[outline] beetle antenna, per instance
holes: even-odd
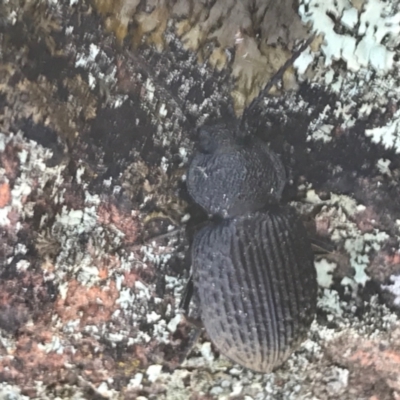
[[[258,96],[253,100],[243,113],[241,120],[241,127],[243,128],[247,116],[257,107],[260,102],[262,98],[266,97],[271,88],[279,82],[282,78],[287,69],[291,67],[304,50],[311,44],[315,37],[314,33],[298,50],[294,51],[292,55],[278,70],[272,77],[264,88],[260,92]]]

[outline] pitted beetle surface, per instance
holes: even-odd
[[[315,313],[317,293],[316,276],[311,247],[304,228],[292,208],[275,208],[265,212],[258,212],[225,220],[222,222],[207,226],[198,232],[195,236],[192,248],[193,278],[201,306],[201,318],[208,334],[215,345],[225,356],[247,368],[264,373],[269,372],[286,360],[305,338]]]
[[[268,148],[267,144],[256,138],[250,137],[243,138],[223,126],[203,128],[200,133],[199,151],[193,159],[189,167],[187,177],[187,188],[194,201],[205,209],[208,213],[225,217],[230,217],[258,210],[267,204],[273,204],[279,202],[285,183],[285,170],[278,156]]]

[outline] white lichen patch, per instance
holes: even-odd
[[[33,213],[34,202],[29,202],[27,199],[33,190],[37,191],[38,195],[42,194],[44,187],[49,181],[58,182],[64,166],[50,168],[46,165],[46,161],[50,159],[52,155],[51,151],[42,147],[35,142],[31,141],[26,141],[23,137],[22,131],[16,134],[6,135],[0,132],[0,154],[4,151],[7,144],[12,144],[14,148],[19,148],[18,154],[20,173],[13,185],[11,192],[11,200],[9,204],[0,209],[0,226],[10,226],[11,222],[8,216],[13,212],[20,216],[22,219],[26,217],[32,217]],[[22,227],[19,221],[15,226],[15,234]],[[0,167],[0,176],[5,176],[5,170]],[[6,178],[5,182],[9,182]],[[53,186],[53,191],[56,190]]]
[[[131,307],[134,302],[136,296],[135,295],[133,291],[129,288],[118,288],[119,290],[119,297],[116,302],[123,310],[127,310]]]
[[[64,348],[63,344],[62,344],[59,336],[52,336],[51,341],[45,344],[40,344],[39,343],[38,348],[46,353],[54,352],[54,353],[58,354],[62,354],[64,350]]]
[[[385,148],[390,149],[395,149],[396,153],[400,153],[400,109],[393,116],[393,118],[387,125],[366,130],[365,134],[370,137],[373,142],[382,144]]]
[[[117,109],[121,104],[121,100],[126,98],[126,96],[116,95],[111,95],[110,88],[117,83],[117,68],[115,64],[97,44],[91,43],[90,45],[83,49],[76,55],[75,64],[75,68],[82,68],[88,72],[88,85],[93,90],[97,87],[105,95],[107,102]],[[111,68],[104,68],[105,65],[114,67]]]
[[[320,260],[315,262],[315,266],[317,273],[317,278],[318,284],[320,287],[329,288],[333,282],[332,272],[335,270],[337,265],[326,260],[326,259],[322,259]]]
[[[396,306],[400,306],[400,275],[392,275],[390,278],[391,283],[388,285],[382,285],[382,289],[386,290],[393,294],[395,297],[392,303],[396,305]]]
[[[6,383],[0,383],[0,399],[9,400],[27,400],[30,398],[27,396],[25,396],[21,394],[21,390],[18,386],[10,385]]]
[[[307,69],[312,63],[314,59],[314,54],[312,53],[310,49],[305,49],[301,54],[295,61],[293,65],[296,69],[298,73],[300,76],[304,75]]]
[[[332,320],[336,317],[343,315],[342,305],[340,301],[339,295],[337,291],[328,289],[324,289],[322,296],[318,300],[318,307],[324,311],[328,312],[328,320]]]
[[[329,233],[332,241],[343,247],[350,259],[350,264],[353,269],[354,275],[349,277],[353,282],[354,289],[359,285],[363,286],[371,278],[367,275],[366,271],[371,262],[370,256],[380,250],[382,246],[389,238],[388,234],[377,229],[373,229],[368,232],[362,232],[355,221],[355,217],[358,212],[362,212],[365,208],[362,204],[358,204],[348,196],[340,195],[332,195],[329,200],[323,201],[317,196],[314,190],[307,191],[307,202],[315,204],[324,204],[320,212],[316,217],[316,221],[325,220],[329,220]]]
[[[178,314],[173,318],[171,319],[167,326],[168,330],[172,333],[173,333],[176,331],[177,327],[182,320],[182,315]]]
[[[342,368],[334,366],[328,371],[325,377],[327,384],[327,388],[329,392],[335,394],[339,395],[344,393],[348,387],[349,381],[349,370]]]
[[[400,3],[396,1],[366,0],[360,4],[347,0],[333,2],[320,0],[301,0],[299,11],[303,21],[311,25],[313,31],[319,34],[321,39],[315,39],[313,60],[309,57],[306,65],[301,58],[295,66],[302,79],[310,79],[311,83],[337,95],[337,102],[333,108],[331,104],[311,122],[308,128],[308,141],[321,141],[326,144],[339,137],[341,133],[348,131],[361,120],[368,120],[374,110],[380,114],[389,111],[384,123],[377,121],[367,127],[365,133],[372,141],[398,153],[400,152],[400,114],[396,107],[392,108],[391,104],[397,104],[400,100],[399,46],[400,40]],[[292,110],[301,109],[305,112],[310,112],[309,106],[295,102],[289,106]],[[320,40],[323,40],[320,51],[315,51]],[[334,62],[341,60],[345,63]]]
[[[202,357],[208,361],[208,362],[212,362],[213,361],[215,357],[211,349],[211,344],[210,342],[206,342],[202,344],[201,349],[201,353]]]
[[[127,387],[128,390],[135,389],[140,389],[143,387],[142,383],[143,377],[144,375],[142,373],[138,373],[134,375],[134,376],[129,382],[128,386]]]
[[[355,231],[353,237],[348,237],[345,241],[345,249],[350,256],[350,262],[355,272],[353,279],[358,284],[364,285],[370,278],[365,272],[370,262],[369,254],[371,250],[375,251],[379,251],[382,243],[386,241],[389,237],[387,233],[374,230],[373,233],[360,234],[359,232]]]
[[[151,365],[147,368],[146,373],[147,377],[150,382],[154,382],[157,380],[161,373],[162,367],[162,365]]]
[[[171,248],[167,249],[163,246],[159,246],[154,242],[150,245],[142,246],[140,251],[144,254],[143,261],[148,262],[158,265],[164,265],[168,262],[171,257],[172,250]]]
[[[309,142],[311,140],[317,141],[315,140],[320,140],[326,143],[326,142],[330,142],[332,140],[331,133],[334,127],[333,125],[325,124],[315,128],[313,131],[308,137]]]
[[[378,169],[381,173],[390,177],[391,175],[390,167],[391,161],[387,159],[379,159],[377,163],[377,167]]]
[[[74,232],[79,235],[80,234],[91,231],[95,227],[96,223],[96,211],[93,206],[84,210],[68,210],[64,205],[61,212],[56,218],[54,231],[55,229],[56,233],[59,230],[64,230],[68,232],[66,233]]]
[[[97,388],[97,392],[102,396],[109,399],[113,399],[117,397],[119,395],[118,391],[114,389],[110,389],[109,386],[113,384],[112,379],[111,382],[102,382]]]
[[[7,355],[8,355],[12,356],[14,353],[16,348],[16,344],[13,336],[8,334],[3,330],[0,330],[0,344],[5,350]]]
[[[315,120],[311,122],[308,131],[310,132],[307,138],[307,141],[320,140],[326,143],[332,141],[331,133],[335,127],[332,125],[324,122],[327,116],[332,112],[331,108],[328,104],[323,111]]]
[[[93,255],[86,251],[75,251],[82,248],[82,237],[87,239],[89,246],[101,245],[105,246],[106,240],[106,235],[103,228],[97,224],[97,211],[95,206],[87,207],[82,210],[71,210],[63,206],[62,211],[57,215],[51,230],[52,237],[62,244],[57,260],[56,270],[55,274],[58,280],[62,281],[67,274],[73,273],[79,281],[86,285],[93,285],[99,281],[99,270],[93,263]],[[115,235],[116,243],[121,240],[121,236]]]
[[[330,65],[335,60],[344,60],[347,64],[347,68],[354,71],[371,66],[378,71],[386,72],[392,68],[394,64],[393,60],[395,54],[393,50],[399,42],[400,24],[400,15],[389,2],[385,3],[379,0],[368,0],[360,12],[354,8],[349,0],[341,0],[334,2],[319,0],[302,0],[299,11],[304,23],[310,23],[315,32],[324,36],[324,43],[322,47],[326,65]],[[340,24],[344,33],[338,33],[336,24]],[[358,31],[353,30],[359,24]],[[384,45],[382,39],[386,40]]]

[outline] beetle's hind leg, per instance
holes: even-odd
[[[198,301],[196,301],[196,296],[194,292],[193,276],[191,274],[187,283],[180,303],[179,308],[186,321],[190,324],[199,328],[203,328],[203,325],[201,321],[199,312]],[[190,306],[192,301],[194,301],[195,305],[194,315],[189,315],[190,311]]]
[[[193,327],[189,335],[189,339],[188,343],[185,347],[179,359],[179,364],[182,364],[190,353],[197,342],[203,329],[203,325],[200,316],[199,308],[199,304],[194,288],[193,280],[193,276],[191,274],[187,283],[180,303],[179,308],[186,322]],[[193,300],[194,306],[194,310],[191,312],[195,315],[189,315],[190,310],[190,306]]]

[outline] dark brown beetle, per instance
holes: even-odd
[[[193,282],[200,304],[201,320],[211,340],[222,354],[243,366],[252,370],[265,373],[269,372],[286,360],[305,338],[315,314],[317,294],[316,274],[310,242],[303,226],[292,208],[275,208],[229,219],[205,227],[196,233],[192,247]]]
[[[241,365],[254,371],[266,373],[281,365],[300,344],[305,339],[315,314],[317,299],[317,284],[314,258],[307,232],[293,209],[278,205],[285,183],[285,172],[279,157],[263,143],[244,132],[243,123],[232,129],[219,125],[200,130],[199,141],[199,150],[190,163],[187,176],[187,187],[194,201],[210,213],[221,219],[206,226],[195,234],[192,246],[192,276],[182,303],[187,313],[192,291],[198,300],[201,321],[212,341],[222,354]],[[311,39],[292,57],[291,63],[311,41]],[[267,93],[272,84],[268,84],[261,95]],[[282,75],[286,64],[276,76]],[[258,97],[250,108],[259,102]]]

